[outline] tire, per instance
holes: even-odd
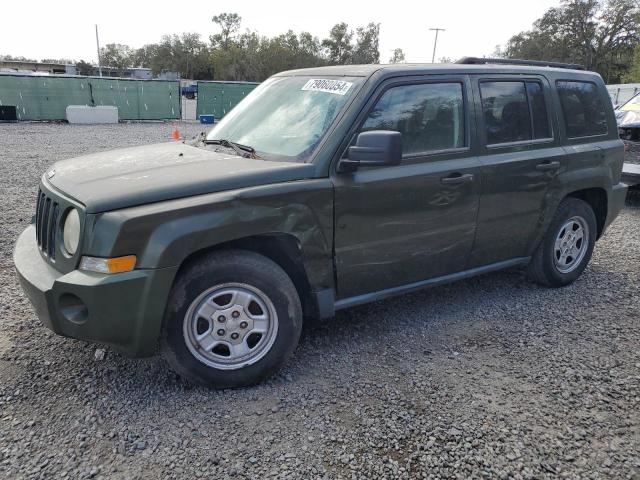
[[[171,290],[164,320],[160,343],[162,355],[177,374],[194,383],[215,388],[233,388],[253,385],[273,375],[289,358],[298,344],[302,326],[302,308],[295,286],[282,268],[268,258],[250,251],[226,250],[207,254],[196,259],[180,274]]]
[[[528,268],[528,275],[530,279],[542,285],[550,287],[561,287],[573,283],[582,273],[590,260],[595,244],[597,233],[597,224],[595,215],[590,205],[584,201],[577,198],[569,197],[561,202],[540,244],[534,254]],[[575,247],[570,250],[571,244]],[[579,239],[582,232],[582,240]]]

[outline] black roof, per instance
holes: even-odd
[[[439,63],[435,64],[382,64],[346,65],[319,67],[286,71],[276,75],[285,76],[334,76],[357,77],[369,77],[375,73],[379,73],[385,76],[406,75],[442,74],[479,73],[494,73],[537,74],[551,71],[562,75],[573,74],[581,76],[599,76],[594,72],[567,68],[567,64],[557,64],[562,66],[554,66],[549,62],[543,62],[539,64],[498,64],[476,63],[462,64],[458,63],[452,64]]]

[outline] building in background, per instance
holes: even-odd
[[[80,74],[75,64],[49,63],[23,61],[5,60],[0,59],[0,73],[10,74],[33,75],[68,75],[73,76]],[[180,74],[176,72],[163,72],[154,77],[151,69],[143,67],[133,67],[122,70],[115,68],[102,66],[102,77],[125,78],[144,80],[158,79],[163,80],[180,80]],[[99,76],[100,72],[97,66],[93,65],[91,71],[88,76]]]
[[[0,59],[0,73],[15,73],[41,75],[58,74],[67,75],[77,75],[77,69],[75,65],[71,64],[34,62],[24,61],[4,60]]]

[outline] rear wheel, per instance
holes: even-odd
[[[531,279],[546,286],[559,287],[567,285],[575,281],[585,269],[591,257],[595,243],[597,232],[597,225],[595,215],[590,205],[577,198],[568,198],[562,201],[541,243],[535,253],[528,268],[528,273]]]
[[[302,325],[302,310],[296,289],[288,275],[273,261],[256,253],[240,251],[220,251],[200,258],[181,273],[172,290],[165,318],[161,343],[163,355],[177,373],[193,382],[219,388],[241,387],[254,384],[272,375],[285,363],[297,345]]]

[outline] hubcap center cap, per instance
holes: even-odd
[[[211,329],[211,334],[213,338],[219,341],[224,341],[236,345],[242,343],[247,335],[254,327],[254,322],[250,315],[249,316],[242,305],[233,305],[232,306],[215,312],[211,316],[211,320],[214,328]]]

